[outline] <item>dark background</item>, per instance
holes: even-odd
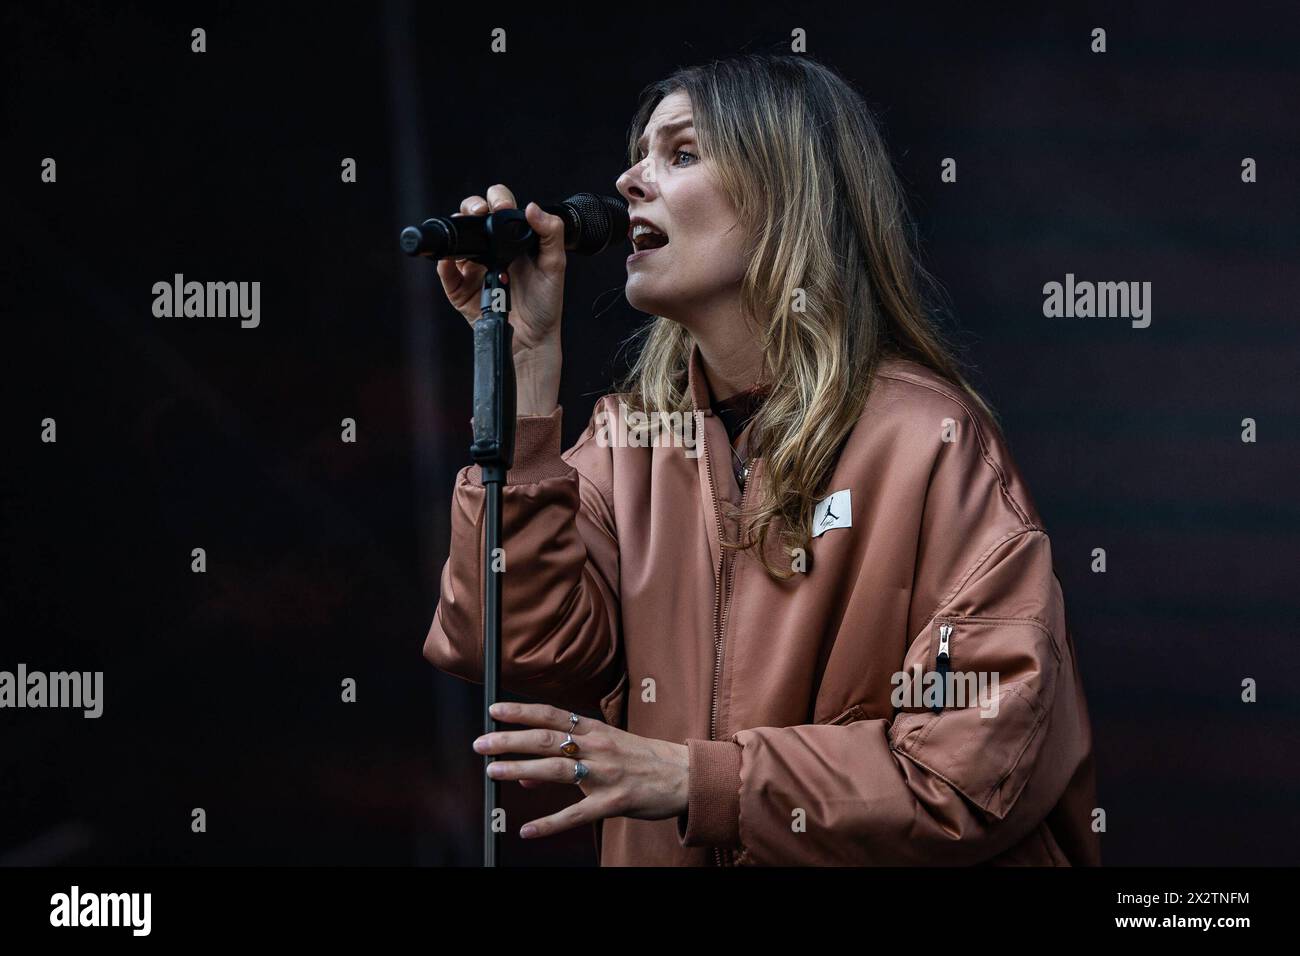
[[[455,471],[469,462],[470,332],[442,297],[432,265],[399,254],[397,231],[503,181],[525,202],[613,188],[638,90],[680,65],[745,51],[782,49],[793,26],[807,29],[810,54],[843,72],[877,109],[916,215],[925,262],[944,284],[976,382],[995,406],[1052,538],[1094,722],[1106,863],[1300,863],[1297,754],[1297,289],[1300,25],[1292,4],[1098,5],[1048,12],[1031,6],[911,5],[791,7],[554,4],[514,14],[493,5],[195,6],[45,4],[4,13],[4,350],[0,669],[105,671],[105,713],[0,710],[0,863],[477,863],[481,807],[478,690],[424,663],[420,649],[435,608]],[[641,320],[622,297],[622,255],[571,262],[566,302],[565,447],[628,356],[619,347]],[[1136,330],[1124,319],[1044,319],[1041,287],[1070,271],[1079,279],[1153,282],[1153,324]],[[154,318],[151,287],[179,272],[199,281],[261,281],[262,325],[242,330],[237,319]],[[585,828],[547,841],[503,843],[507,864],[594,863],[591,833]],[[574,798],[571,788],[529,792],[503,784],[512,830]],[[940,159],[957,157],[959,183],[939,182]],[[506,27],[509,53],[489,53],[490,29]],[[1107,28],[1109,53],[1089,53],[1092,27]],[[1242,157],[1259,161],[1259,183],[1240,182]],[[1242,678],[1259,681],[1259,703],[1240,703]],[[342,157],[358,160],[358,183],[340,183]],[[58,420],[58,444],[38,441],[44,417]],[[207,809],[208,833],[190,833],[191,808]],[[358,443],[340,442],[341,418],[358,420]],[[1107,549],[1108,573],[1089,572],[1092,548]],[[43,157],[57,159],[58,184],[39,181]],[[192,27],[207,29],[208,52],[190,53]],[[194,546],[207,548],[208,573],[190,573]],[[1258,443],[1239,440],[1243,417],[1258,420]],[[358,703],[339,702],[344,677],[358,681]]]

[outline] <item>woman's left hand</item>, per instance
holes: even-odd
[[[590,773],[577,784],[586,797],[550,816],[527,823],[519,833],[524,838],[546,836],[608,817],[623,816],[651,820],[676,816],[687,810],[689,752],[686,745],[635,735],[583,715],[571,732],[580,750],[572,756],[564,756],[560,749],[571,724],[569,712],[547,705],[497,701],[489,710],[495,719],[536,729],[498,731],[476,738],[473,749],[482,754],[537,754],[540,759],[511,761],[495,760],[487,766],[487,773],[496,780],[517,780],[526,787],[542,782],[574,784],[574,763],[580,759]]]

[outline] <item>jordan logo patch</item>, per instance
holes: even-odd
[[[851,527],[851,492],[849,488],[834,492],[814,507],[812,538],[816,538],[829,529]]]

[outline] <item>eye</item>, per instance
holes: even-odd
[[[674,165],[689,165],[699,161],[698,155],[684,149],[680,149],[673,150]],[[636,166],[646,161],[647,155],[644,151],[638,150],[636,154]],[[677,161],[683,156],[689,157],[691,161],[683,164]]]

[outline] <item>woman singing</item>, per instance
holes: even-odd
[[[523,729],[489,733],[473,743],[479,753],[525,756],[489,764],[498,780],[577,785],[586,798],[520,829],[525,838],[595,823],[601,865],[1098,864],[1092,749],[1088,715],[1048,535],[989,409],[967,383],[922,306],[923,271],[908,240],[905,203],[878,128],[862,98],[834,72],[805,57],[749,55],[680,71],[646,90],[631,129],[628,168],[616,180],[631,215],[626,299],[651,317],[627,381],[597,402],[584,435],[561,451],[561,319],[565,258],[562,221],[529,203],[525,214],[542,240],[538,256],[509,267],[519,414],[514,462],[504,489],[502,686],[543,704],[494,704],[494,717]],[[455,483],[450,553],[424,655],[441,670],[481,683],[483,490],[477,465],[464,467]],[[477,320],[483,267],[445,259],[437,266],[448,298],[471,323]],[[515,207],[514,194],[499,184],[461,203],[461,215]]]

